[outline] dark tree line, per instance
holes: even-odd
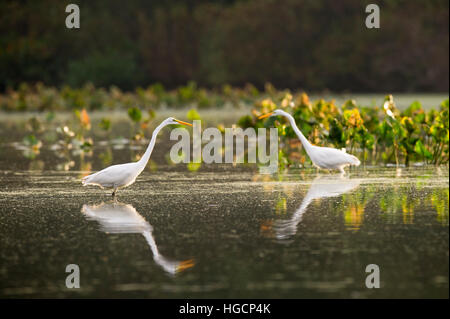
[[[249,82],[261,87],[268,81],[280,88],[301,88],[309,90],[358,91],[448,91],[449,79],[449,65],[448,0],[404,0],[376,1],[381,9],[381,29],[369,29],[365,27],[365,6],[373,1],[350,0],[336,1],[329,0],[179,1],[114,0],[78,1],[47,0],[35,1],[4,1],[0,2],[0,90],[10,86],[16,87],[19,83],[41,81],[49,85],[65,85],[80,86],[87,82],[100,86],[116,85],[125,89],[157,82],[171,88],[194,80],[201,86],[214,87],[228,84],[239,86]],[[81,11],[81,28],[77,30],[65,28],[65,5],[77,2]]]

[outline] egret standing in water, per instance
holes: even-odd
[[[257,119],[261,119],[272,116],[283,116],[287,118],[301,142],[306,152],[315,166],[318,168],[327,169],[338,169],[343,174],[345,174],[344,167],[351,165],[359,166],[360,162],[358,158],[350,154],[348,154],[344,151],[328,147],[321,147],[313,145],[308,141],[296,125],[295,120],[290,114],[282,110],[278,109],[270,113],[261,116]]]
[[[113,190],[112,196],[115,196],[117,190],[128,186],[134,183],[137,177],[144,169],[149,160],[151,154],[155,144],[157,135],[162,128],[168,125],[177,124],[192,126],[192,124],[177,120],[171,117],[169,117],[156,127],[154,131],[150,142],[143,156],[139,161],[125,164],[113,165],[93,174],[87,176],[82,179],[83,186],[90,185],[96,185],[102,188],[112,188]]]

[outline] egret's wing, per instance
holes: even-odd
[[[83,178],[83,185],[90,185],[88,184],[99,185],[105,187],[112,187],[120,181],[124,179],[129,173],[132,163],[127,163],[129,164],[124,164],[114,165],[106,168],[96,173],[90,175]]]
[[[326,167],[335,168],[333,167],[338,167],[342,165],[349,164],[359,165],[359,160],[355,156],[334,148],[324,147],[317,147],[315,157],[316,162]]]

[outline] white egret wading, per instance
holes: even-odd
[[[306,152],[315,166],[318,168],[327,169],[338,169],[343,174],[345,174],[344,167],[351,165],[359,166],[360,162],[358,158],[345,152],[334,148],[326,147],[321,147],[313,145],[308,141],[296,125],[295,120],[290,114],[282,110],[277,109],[277,110],[259,117],[260,119],[272,116],[283,116],[287,118],[301,142]]]
[[[157,135],[163,127],[173,124],[180,124],[192,126],[192,124],[177,120],[171,117],[169,117],[160,124],[154,131],[150,142],[143,156],[139,161],[125,164],[113,165],[93,174],[87,176],[82,179],[83,186],[90,185],[96,185],[102,188],[112,188],[113,190],[112,196],[115,196],[117,190],[128,186],[134,183],[137,177],[144,169],[149,160],[151,154],[155,144]]]

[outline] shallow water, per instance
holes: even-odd
[[[88,152],[56,146],[59,140],[52,135],[53,126],[37,137],[44,142],[38,150],[27,147],[22,141],[27,126],[18,120],[1,119],[0,129],[0,297],[66,297],[237,298],[418,298],[448,298],[449,250],[449,167],[414,167],[401,169],[369,166],[350,170],[346,178],[305,169],[292,169],[273,175],[261,175],[256,165],[201,165],[171,164],[167,153],[174,141],[168,141],[168,129],[159,137],[149,164],[135,184],[118,192],[117,202],[112,201],[110,191],[81,186],[80,177],[107,166],[136,160],[144,151],[147,141],[132,142],[132,126],[117,119],[113,133],[93,132],[94,148]],[[375,263],[380,269],[381,289],[366,289],[366,267]],[[66,289],[66,267],[76,263],[80,269],[80,289]]]
[[[449,250],[449,195],[448,168],[360,168],[351,171],[347,178],[301,169],[293,169],[276,175],[260,175],[256,167],[245,165],[205,165],[193,173],[183,164],[172,166],[159,164],[157,171],[145,171],[131,187],[120,191],[116,202],[111,200],[110,192],[93,187],[81,187],[82,163],[77,161],[70,171],[55,170],[56,164],[44,157],[34,170],[36,160],[16,160],[9,169],[6,159],[15,157],[4,147],[0,160],[0,297],[72,297],[243,298],[249,297],[276,298],[405,298],[427,297],[448,298]],[[381,289],[368,289],[365,285],[367,264],[376,264],[380,267]],[[80,289],[68,289],[65,285],[67,264],[77,264],[80,268]],[[95,170],[102,167],[102,162],[94,162],[90,167]]]

